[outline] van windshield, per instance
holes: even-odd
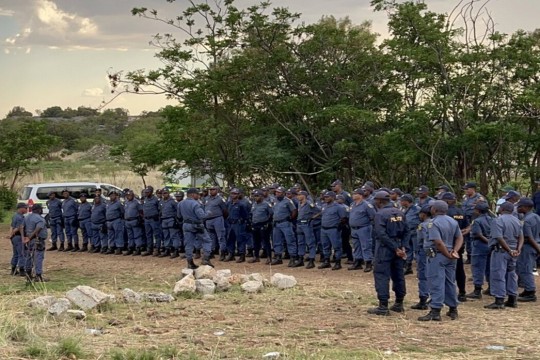
[[[25,201],[29,199],[31,192],[32,188],[27,186],[28,187],[24,187],[21,191],[19,197],[20,200],[25,200]]]

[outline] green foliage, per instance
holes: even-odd
[[[28,111],[23,107],[19,106],[14,106],[8,113],[6,117],[8,118],[17,117],[32,117],[32,113]]]
[[[1,208],[7,211],[15,209],[17,202],[17,200],[18,196],[16,192],[9,189],[8,187],[4,186],[0,186],[0,204],[2,204]]]
[[[112,360],[165,360],[188,359],[193,359],[197,358],[183,352],[176,348],[172,346],[165,346],[159,348],[155,350],[141,349],[131,349],[125,350],[115,349],[111,351],[109,355]]]

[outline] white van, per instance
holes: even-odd
[[[32,184],[24,186],[19,195],[18,202],[22,202],[27,203],[29,207],[37,203],[42,204],[43,208],[43,216],[47,215],[49,211],[46,205],[46,201],[49,199],[48,194],[52,191],[56,193],[57,198],[62,199],[62,191],[67,190],[70,192],[71,196],[78,200],[81,193],[87,193],[89,196],[88,201],[93,201],[96,189],[102,189],[102,195],[108,198],[109,192],[115,190],[122,194],[122,189],[110,184],[95,182],[65,182],[63,183],[50,183]]]

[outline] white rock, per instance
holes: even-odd
[[[181,273],[182,277],[184,277],[188,275],[192,275],[194,274],[194,270],[193,269],[185,268],[183,269],[182,269]]]
[[[290,276],[279,273],[275,273],[271,278],[271,284],[276,287],[280,289],[284,289],[291,288],[297,285],[297,282],[294,276]]]
[[[71,305],[70,301],[68,299],[64,298],[59,298],[48,308],[48,312],[49,314],[57,317],[63,315],[70,309]]]
[[[253,273],[249,275],[248,276],[249,281],[257,281],[262,282],[264,281],[264,277],[259,273]]]
[[[263,290],[264,286],[262,282],[260,281],[249,281],[241,285],[242,290],[248,293],[255,293],[260,292]]]
[[[86,314],[84,311],[80,310],[67,310],[67,314],[73,317],[78,320],[82,320],[86,318]]]
[[[173,292],[176,295],[180,293],[194,293],[196,290],[195,280],[194,275],[191,274],[187,275],[175,284]]]
[[[280,353],[278,352],[270,352],[264,355],[263,354],[263,359],[278,359],[280,357]]]
[[[216,276],[227,277],[233,276],[232,275],[232,271],[229,269],[221,269],[216,271]]]
[[[229,277],[229,281],[232,285],[236,285],[245,283],[245,282],[249,281],[249,279],[248,275],[242,274],[233,274],[233,275]]]
[[[216,291],[219,291],[224,292],[229,290],[232,285],[231,284],[229,281],[229,277],[225,277],[217,276],[212,279],[216,286]]]
[[[30,307],[31,307],[43,309],[47,309],[57,300],[56,297],[52,296],[42,296],[32,300],[28,303],[29,308]]]
[[[216,274],[216,270],[212,267],[208,265],[200,265],[194,272],[194,277],[199,280],[202,279],[207,279],[212,280]]]
[[[107,294],[88,286],[78,286],[71,290],[66,293],[66,297],[73,303],[80,308],[84,310],[88,310],[112,301],[114,300],[114,296]]]
[[[122,297],[125,302],[130,303],[140,303],[143,299],[141,294],[132,290],[128,288],[122,290]]]
[[[204,295],[207,294],[214,294],[215,290],[215,285],[213,281],[208,279],[201,279],[195,281],[196,289],[196,291]]]
[[[171,302],[175,300],[173,296],[171,295],[160,292],[158,293],[144,293],[142,294],[143,298],[145,301],[154,302]]]
[[[202,299],[205,300],[206,300],[210,301],[215,300],[215,295],[210,294],[206,294],[204,295],[203,295]]]

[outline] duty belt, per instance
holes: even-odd
[[[131,217],[133,218],[128,218],[124,219],[127,221],[131,221],[136,220],[139,218],[137,217]]]
[[[312,220],[299,220],[298,222],[301,224],[307,224]]]
[[[205,220],[210,220],[218,218],[223,217],[222,215],[217,215],[219,216],[210,217],[212,218],[208,218]]]
[[[327,230],[333,229],[337,229],[339,227],[337,226],[328,227],[322,226],[322,229]]]
[[[360,229],[361,228],[369,226],[370,225],[366,225],[362,226],[351,226],[351,229],[356,230]]]
[[[197,225],[201,225],[203,223],[199,221],[195,221],[186,219],[182,222],[189,224]]]
[[[83,221],[89,219],[90,219],[90,217],[86,217],[88,218],[78,219],[79,221]]]
[[[114,221],[118,219],[121,219],[121,217],[117,217],[112,219],[107,219],[108,222],[110,222]]]
[[[284,220],[280,220],[274,221],[274,224],[279,224],[285,222],[290,222],[290,220],[288,219],[282,219]]]

